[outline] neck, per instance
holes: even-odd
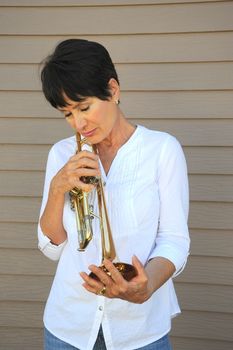
[[[100,142],[97,146],[99,153],[103,153],[111,151],[112,152],[117,151],[123,144],[127,142],[127,141],[133,133],[136,127],[127,121],[123,115],[121,115],[117,120],[113,128],[107,138]]]

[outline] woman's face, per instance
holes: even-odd
[[[116,103],[118,96],[114,93],[113,97],[107,101],[103,101],[96,97],[88,97],[84,100],[80,102],[73,101],[67,98],[66,100],[67,106],[63,108],[58,109],[63,112],[67,121],[72,128],[79,133],[84,137],[88,139],[88,143],[94,144],[99,143],[108,137],[113,129],[119,115],[119,109]]]

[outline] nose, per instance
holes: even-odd
[[[74,111],[73,115],[74,119],[73,118],[74,124],[74,128],[79,132],[80,132],[86,127],[87,123],[84,117],[82,116],[77,112],[75,113]]]

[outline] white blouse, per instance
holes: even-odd
[[[187,168],[183,152],[179,142],[172,136],[166,133],[150,130],[142,126],[138,125],[132,136],[117,152],[107,176],[100,161],[102,176],[105,186],[105,194],[115,247],[120,262],[132,263],[131,257],[135,254],[144,265],[152,258],[158,256],[169,259],[176,266],[176,271],[173,277],[181,272],[186,263],[190,243],[187,225],[188,209],[189,204],[188,193]],[[59,260],[56,273],[44,312],[44,323],[46,328],[57,337],[82,350],[92,350],[101,324],[103,329],[107,350],[130,350],[144,346],[160,338],[170,331],[171,325],[171,318],[180,312],[172,280],[170,279],[152,295],[150,299],[142,304],[135,304],[119,299],[111,299],[93,294],[85,290],[82,285],[83,281],[79,275],[80,271],[90,272],[87,267],[91,264],[101,265],[101,246],[99,222],[98,217],[93,220],[93,238],[84,252],[77,251],[78,241],[75,214],[70,208],[69,196],[67,193],[64,207],[63,218],[64,227],[67,233],[67,240],[59,246],[53,245],[38,226],[39,249],[48,257],[53,260]],[[41,216],[46,204],[51,179],[76,151],[76,141],[74,136],[57,142],[51,149],[48,158],[41,212]],[[94,211],[98,213],[96,193],[92,191],[90,195],[90,202],[94,207]]]

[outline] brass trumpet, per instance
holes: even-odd
[[[86,183],[94,184],[96,188],[99,212],[99,216],[102,247],[102,263],[100,267],[106,274],[110,275],[109,271],[106,268],[103,263],[105,258],[110,260],[121,274],[128,281],[136,276],[136,270],[132,265],[120,262],[114,262],[116,259],[116,252],[114,244],[110,225],[107,210],[103,186],[103,182],[101,177],[99,178],[91,176],[86,177],[82,177],[81,180]],[[79,245],[78,250],[83,252],[93,237],[92,225],[92,221],[95,215],[93,212],[93,208],[88,201],[88,193],[77,188],[73,188],[69,193],[70,194],[71,206],[75,212]],[[86,143],[86,139],[81,139],[80,133],[76,133],[77,151],[76,153],[82,151],[82,145]],[[92,144],[93,153],[98,154],[97,147]],[[90,273],[91,277],[98,280],[98,278],[94,273]]]

